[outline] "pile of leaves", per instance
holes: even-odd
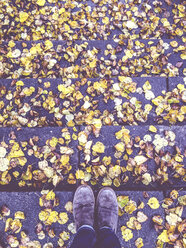
[[[164,130],[164,133],[158,134],[156,127],[151,125],[149,128],[149,132],[144,135],[134,136],[130,133],[130,129],[122,126],[118,132],[114,132],[107,128],[103,128],[104,134],[98,130],[89,126],[84,128],[84,130],[78,133],[78,139],[80,147],[81,155],[80,165],[82,169],[78,171],[77,178],[82,180],[82,182],[89,182],[93,185],[101,183],[104,186],[109,186],[113,185],[117,187],[126,183],[150,185],[155,183],[162,184],[169,182],[174,178],[179,178],[185,182],[185,170],[184,165],[185,151],[181,152],[180,148],[176,145],[176,136],[174,132],[170,130]],[[93,133],[100,135],[102,142],[93,139]],[[106,139],[111,139],[111,143],[107,143]]]
[[[159,234],[157,242],[156,247],[159,248],[163,247],[165,243],[167,243],[169,248],[170,247],[179,248],[185,247],[186,243],[186,235],[185,231],[186,227],[186,219],[182,216],[184,216],[184,214],[186,203],[186,195],[180,194],[182,192],[180,192],[176,190],[172,190],[169,194],[169,196],[164,199],[162,205],[165,211],[165,221],[162,220],[164,219],[160,216],[154,216],[152,219],[154,226],[156,230]]]
[[[55,222],[58,225],[56,229],[61,231],[57,235],[57,239],[58,247],[64,247],[65,243],[69,240],[70,234],[75,234],[76,232],[74,223],[69,223],[69,215],[72,220],[72,202],[68,201],[64,206],[60,204],[60,209],[64,208],[64,212],[60,212],[54,211],[55,207],[59,206],[60,202],[53,191],[43,190],[41,193],[41,197],[38,199],[39,205],[42,209],[39,213],[37,218],[37,223],[35,226],[35,232],[37,236],[37,240],[31,240],[28,233],[24,229],[29,227],[24,226],[25,215],[22,211],[18,211],[14,213],[14,219],[9,217],[12,211],[5,205],[1,206],[0,216],[0,220],[6,223],[5,224],[4,234],[5,234],[7,244],[10,245],[7,247],[32,248],[30,247],[39,248],[54,248],[52,242],[48,242],[43,244],[42,240],[46,238],[46,237],[52,239],[56,237],[56,234],[54,230],[53,225]],[[68,222],[68,226],[64,224]]]
[[[183,60],[185,60],[185,39],[184,37],[177,40],[161,40],[156,39],[152,40],[130,40],[126,41],[117,39],[113,41],[80,41],[76,42],[70,41],[61,41],[59,42],[47,40],[40,42],[15,42],[11,39],[8,43],[0,42],[1,59],[0,60],[0,78],[10,78],[14,79],[25,78],[44,78],[48,77],[57,78],[61,77],[65,80],[72,78],[93,78],[104,77],[109,78],[119,76],[137,77],[138,76],[166,76],[170,77],[183,76],[185,70],[183,67]]]
[[[172,190],[169,194],[169,196],[162,199],[160,195],[157,197],[153,196],[153,192],[138,192],[132,195],[129,191],[126,195],[120,194],[117,196],[119,211],[119,220],[118,235],[122,238],[125,245],[133,243],[133,247],[140,248],[145,245],[146,231],[148,229],[155,239],[152,242],[156,248],[168,247],[173,248],[181,248],[185,246],[185,228],[184,209],[186,205],[186,195],[184,195],[182,191]],[[16,212],[12,210],[6,205],[1,205],[0,216],[0,221],[4,221],[4,229],[2,232],[6,238],[6,242],[9,246],[8,247],[30,248],[34,246],[36,248],[53,248],[52,240],[57,240],[57,248],[61,247],[65,248],[68,243],[76,232],[76,229],[72,219],[73,206],[71,201],[67,201],[62,204],[56,194],[53,190],[43,190],[38,197],[38,203],[40,207],[40,211],[36,215],[35,233],[37,236],[36,240],[31,240],[28,233],[24,230],[27,228],[24,224],[25,219],[30,217],[28,211],[25,218],[25,214],[22,210]]]
[[[185,10],[184,1],[174,1],[170,0],[154,1],[129,0],[124,1],[112,0],[90,0],[76,1],[68,0],[64,1],[52,0],[34,0],[26,2],[19,0],[14,1],[8,0],[1,0],[0,5],[0,40],[39,40],[48,38],[52,39],[67,40],[89,40],[98,39],[107,40],[113,38],[118,38],[122,40],[127,39],[144,39],[155,38],[171,38],[183,36],[184,31],[184,14]]]
[[[8,142],[2,141],[0,147],[0,185],[7,185],[12,182],[18,184],[19,187],[32,186],[36,188],[40,188],[43,184],[48,183],[52,183],[53,186],[55,186],[61,182],[66,181],[70,184],[75,184],[76,180],[74,175],[72,172],[73,167],[71,164],[71,158],[74,153],[74,149],[70,148],[69,144],[73,139],[77,139],[75,132],[71,135],[70,131],[66,128],[61,129],[61,137],[52,137],[46,140],[43,146],[39,142],[42,138],[38,136],[34,136],[27,140],[23,140],[19,142],[16,141],[16,135],[13,130],[10,134],[10,139]],[[32,158],[32,164],[29,164],[30,158]]]
[[[26,82],[14,80],[8,85],[3,84],[0,88],[0,126],[35,127],[51,126],[51,125],[72,127],[76,125],[92,125],[99,128],[103,125],[123,125],[121,124],[137,125],[146,122],[150,120],[157,124],[162,124],[167,121],[171,124],[181,123],[185,121],[186,108],[184,105],[186,101],[186,90],[184,84],[180,83],[171,91],[165,92],[158,96],[158,92],[154,92],[152,84],[150,79],[146,81],[143,85],[138,85],[133,78],[119,76],[117,80],[100,79],[95,81],[89,81],[88,79],[76,80],[68,80],[67,83],[59,84],[54,87],[51,81],[42,82],[42,80],[38,79],[38,87],[30,85]]]
[[[184,216],[184,209],[186,205],[186,195],[183,194],[182,191],[173,190],[169,193],[169,197],[164,198],[161,202],[155,197],[150,197],[148,192],[143,192],[143,198],[140,198],[139,202],[133,200],[127,195],[122,195],[118,196],[119,216],[127,216],[128,222],[125,218],[125,225],[120,227],[123,239],[127,242],[132,242],[135,243],[135,247],[140,248],[144,246],[143,239],[140,235],[140,230],[143,230],[143,225],[147,227],[151,223],[153,223],[152,228],[156,230],[157,233],[156,240],[152,240],[153,247],[160,248],[164,247],[181,248],[185,247],[186,243],[185,232],[185,226],[186,224]],[[136,238],[136,232],[138,237],[134,242],[134,235]],[[152,231],[151,227],[149,231]],[[143,233],[144,239],[145,237]]]

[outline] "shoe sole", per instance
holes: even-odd
[[[114,190],[112,188],[108,187],[105,187],[101,189],[98,194],[96,202],[96,218],[98,214],[98,204],[100,196],[103,191],[108,190],[112,192],[112,194],[113,192],[116,197],[117,200],[117,197]],[[112,228],[115,233],[117,232],[118,218],[117,219],[115,226]]]

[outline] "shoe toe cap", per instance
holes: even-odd
[[[76,192],[75,195],[74,200],[74,204],[79,204],[94,203],[95,199],[94,201],[94,196],[92,191],[90,187],[82,186],[84,187],[79,187]]]
[[[118,206],[117,199],[115,192],[108,188],[109,189],[105,189],[101,191],[103,192],[100,192],[99,199],[98,198],[99,206],[101,207],[114,208],[112,209],[118,210]]]

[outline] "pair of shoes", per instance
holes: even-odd
[[[94,193],[90,187],[86,185],[82,185],[77,188],[77,189],[74,196],[73,205],[73,214],[75,222],[76,228],[77,231],[82,225],[88,225],[93,227],[94,225],[94,216],[95,212],[96,214],[97,225],[99,229],[106,226],[109,227],[116,233],[118,220],[118,207],[117,198],[115,192],[109,187],[102,188],[98,194],[96,204],[95,203]]]

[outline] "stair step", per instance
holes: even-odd
[[[128,196],[129,201],[134,201],[134,203],[138,207],[142,201],[144,203],[144,207],[143,209],[139,209],[135,211],[131,214],[124,212],[123,216],[119,217],[118,229],[118,234],[120,241],[120,242],[123,246],[124,247],[136,247],[135,243],[137,239],[142,238],[144,246],[143,247],[147,248],[151,247],[155,247],[157,240],[159,234],[156,231],[153,224],[152,218],[156,215],[160,215],[163,219],[164,220],[165,219],[165,215],[164,210],[161,205],[163,201],[164,197],[163,196],[163,192],[153,192],[143,192],[135,191],[137,192],[131,191],[120,191],[122,192],[117,192],[119,196]],[[141,212],[145,214],[148,218],[145,222],[141,223],[139,224],[141,224],[139,228],[142,228],[139,230],[133,229],[127,228],[129,224],[130,227],[129,221],[133,219],[130,219],[136,217],[138,212]],[[147,204],[150,198],[151,198],[154,197],[159,201],[160,205],[161,206],[157,209],[153,209]],[[147,193],[148,197],[148,198],[144,197],[146,193]],[[127,227],[126,231],[124,231],[124,227]],[[123,231],[123,236],[122,233],[122,229]]]
[[[25,128],[21,129],[11,128],[0,128],[0,138],[2,150],[2,159],[4,163],[4,166],[1,170],[0,174],[1,178],[0,181],[1,187],[0,185],[1,190],[30,190],[28,189],[36,190],[40,190],[46,187],[55,187],[60,182],[61,189],[65,190],[67,185],[69,190],[76,186],[76,181],[73,177],[78,167],[78,157],[77,142],[73,136],[78,134],[77,129],[74,128],[44,127],[42,128]],[[8,175],[5,171],[8,165]]]
[[[153,127],[149,126],[105,126],[101,128],[99,135],[98,130],[93,129],[89,131],[89,127],[80,127],[79,139],[83,139],[84,135],[88,135],[84,142],[87,144],[85,148],[82,143],[78,142],[82,148],[80,151],[80,168],[85,174],[85,181],[87,180],[91,186],[98,185],[120,187],[124,189],[127,187],[132,188],[155,188],[184,187],[186,186],[185,179],[185,166],[186,162],[185,151],[185,139],[184,134],[186,130],[186,126],[178,127],[174,126],[170,127],[162,126],[154,126],[156,130],[153,130]],[[88,149],[88,144],[92,146]]]
[[[142,190],[165,189],[186,187],[184,169],[184,165],[186,161],[185,154],[185,141],[184,134],[186,130],[186,126],[176,126],[172,127],[162,126],[103,126],[101,129],[89,126],[83,127],[65,128],[56,127],[30,128],[0,128],[0,141],[1,151],[1,160],[3,163],[0,174],[0,190],[4,191],[40,190],[44,188],[70,190],[74,189],[77,183],[87,183],[96,189],[103,186],[111,186],[117,189],[133,189],[137,188]],[[157,133],[152,133],[153,129],[157,129]]]
[[[138,88],[142,89],[146,82],[149,81],[152,88],[151,91],[154,95],[154,98],[163,95],[162,91],[166,92],[166,78],[157,78],[124,78],[123,82],[120,82],[116,77],[110,80],[98,79],[75,79],[69,80],[69,84],[67,84],[60,79],[45,79],[41,80],[31,79],[25,79],[20,82],[20,81],[6,79],[1,81],[1,88],[5,92],[2,96],[2,100],[4,103],[0,111],[1,119],[1,126],[18,126],[16,127],[24,126],[33,127],[37,126],[41,127],[46,126],[57,126],[82,125],[93,124],[95,119],[100,119],[103,125],[134,124],[151,124],[166,123],[161,116],[159,122],[155,111],[157,106],[153,105],[151,101],[145,98],[147,94],[144,93],[140,94],[136,92]],[[134,110],[131,121],[129,117],[124,120],[119,114],[121,111],[125,117],[127,112],[126,112],[130,105]],[[138,110],[136,110],[135,103],[130,102],[134,96],[140,102],[142,106],[140,109],[142,113]],[[115,101],[119,101],[128,105],[128,107],[122,108],[122,111],[117,110]],[[152,104],[152,110],[146,114],[144,112],[146,104]],[[104,111],[108,112],[107,117],[110,113],[110,122],[106,122],[106,116],[104,116]],[[28,111],[26,112],[22,109],[27,107]],[[24,84],[24,86],[15,86],[19,84]],[[7,100],[10,93],[11,100]],[[28,92],[31,86],[33,91]],[[134,116],[139,112],[139,117]],[[133,90],[131,84],[133,81]],[[63,94],[66,90],[67,94]],[[86,107],[86,103],[90,105]],[[91,116],[92,110],[94,114]],[[41,121],[41,119],[45,119],[45,121]],[[61,92],[60,87],[63,87]],[[49,87],[46,85],[50,83]]]
[[[119,78],[105,79],[73,79],[66,82],[60,79],[53,79],[49,78],[43,79],[30,79],[18,80],[2,79],[0,88],[1,92],[0,126],[7,127],[14,126],[18,127],[25,126],[32,127],[55,126],[89,125],[94,124],[95,120],[100,118],[102,125],[127,125],[125,124],[135,125],[162,124],[167,125],[172,124],[185,125],[183,106],[184,105],[183,94],[184,90],[176,88],[181,84],[184,88],[184,82],[183,78],[170,78],[167,85],[170,89],[170,93],[166,93],[167,87],[166,78],[163,77]],[[166,106],[167,102],[175,98],[175,90],[177,89],[176,99],[178,100],[177,107],[180,113],[182,112],[183,118],[173,117],[173,113],[170,115],[175,104],[174,101],[170,102],[168,109]],[[161,113],[159,104],[155,98],[162,96],[161,104],[165,111]],[[139,101],[139,108],[136,104],[135,100]],[[153,108],[145,111],[148,106]]]
[[[56,248],[60,233],[65,232],[69,233],[69,240],[64,242],[68,247],[74,237],[74,228],[69,231],[69,227],[74,227],[74,222],[69,202],[73,202],[73,196],[72,192],[63,192],[55,191],[55,199],[59,199],[59,206],[54,206],[54,200],[45,200],[45,205],[41,207],[40,202],[42,202],[41,197],[46,198],[47,192],[28,192],[18,192],[20,193],[12,192],[2,192],[0,195],[0,200],[1,214],[6,213],[5,211],[2,211],[2,207],[6,205],[10,210],[9,216],[5,216],[0,220],[1,236],[1,241],[4,246],[8,245],[6,239],[9,234],[17,237],[19,242],[21,242],[20,233],[16,233],[10,230],[5,233],[5,223],[9,217],[14,220],[16,214],[17,216],[17,211],[22,211],[25,216],[25,220],[19,220],[22,224],[21,230],[26,232],[32,242],[37,240],[42,246],[46,243],[51,242]],[[163,200],[166,196],[171,202],[170,195],[177,193],[168,191],[163,192],[151,191],[142,192],[140,191],[116,191],[120,211],[118,225],[117,234],[123,247],[136,247],[135,243],[138,238],[142,238],[143,242],[145,248],[154,247],[158,240],[158,236],[166,229],[166,224],[168,220],[169,213],[166,207],[166,201]],[[51,226],[46,226],[47,223],[39,220],[39,213],[42,211],[46,211],[48,202],[50,202],[52,212],[55,211],[59,219],[59,213],[65,213],[68,215],[68,219],[63,218],[65,224],[60,224],[58,222],[51,222]],[[159,220],[163,220],[163,228],[158,233],[155,229],[154,223],[152,219],[155,216],[159,216]],[[44,231],[45,235],[44,239],[39,239],[35,229],[40,222],[42,225],[42,230]],[[183,206],[178,199],[174,198],[172,205],[172,212],[174,207],[183,208]],[[54,229],[55,237],[51,238],[48,233],[47,228]],[[178,191],[178,197],[186,195],[186,191]],[[134,229],[132,229],[132,219],[137,220]],[[184,210],[180,217],[183,219],[185,215]],[[151,201],[156,205],[149,205]],[[67,201],[69,208],[66,208]],[[179,240],[183,238],[181,234]],[[123,231],[126,226],[127,230]],[[51,199],[48,194],[48,199]]]
[[[177,77],[173,78],[172,77],[168,78],[168,89],[169,91],[173,91],[177,86],[179,84],[186,85],[186,81],[185,77]]]
[[[172,77],[179,76],[183,76],[184,70],[184,64],[182,62],[184,47],[184,43],[181,39],[173,40],[169,39],[161,40],[156,39],[152,40],[137,40],[133,41],[129,40],[115,41],[58,41],[32,42],[28,41],[24,42],[16,42],[15,47],[11,48],[5,43],[1,44],[2,60],[0,66],[1,70],[0,74],[0,78],[11,78],[15,79],[22,78],[40,78],[49,77],[56,78],[61,77],[67,80],[69,78],[99,78],[97,77],[106,78],[121,76],[140,77],[151,76]],[[170,45],[176,45],[176,49]],[[170,43],[174,41],[177,44]]]
[[[57,247],[57,243],[59,239],[59,234],[64,231],[69,232],[71,238],[73,235],[68,229],[69,224],[73,223],[73,217],[72,213],[66,211],[65,207],[66,203],[73,200],[73,196],[72,192],[56,192],[55,197],[59,199],[59,205],[55,206],[53,200],[49,201],[52,206],[47,209],[52,208],[52,211],[56,211],[59,213],[63,212],[67,213],[68,217],[67,223],[63,224],[56,223],[52,223],[52,227],[50,226],[47,227],[44,223],[40,221],[39,217],[39,213],[48,207],[40,206],[40,199],[42,196],[41,192],[1,192],[0,197],[0,207],[6,205],[10,210],[10,215],[4,218],[4,220],[0,219],[0,226],[1,232],[0,239],[4,248],[7,244],[6,240],[8,235],[11,234],[17,237],[19,242],[21,243],[20,233],[15,233],[10,230],[5,233],[5,221],[9,218],[14,219],[14,214],[18,211],[24,212],[25,216],[25,220],[21,220],[22,226],[21,231],[25,231],[29,237],[31,242],[35,241],[40,242],[43,248],[44,243],[52,242],[55,248]],[[45,239],[39,239],[39,235],[36,232],[37,224],[42,223],[43,228],[42,229],[45,234]],[[50,237],[48,233],[47,228],[54,229],[56,236],[53,238]],[[32,247],[36,247],[36,245]]]
[[[1,13],[3,14],[2,29],[0,33],[0,40],[40,40],[48,38],[53,39],[66,40],[85,39],[89,40],[96,39],[102,39],[106,40],[115,37],[119,37],[123,39],[137,39],[162,38],[160,39],[169,38],[180,37],[184,30],[184,5],[182,0],[176,0],[168,5],[166,1],[128,1],[124,0],[120,1],[96,1],[82,1],[46,1],[44,7],[41,7],[36,4],[36,1],[32,1],[28,4],[21,3],[17,4],[13,0],[13,3],[1,2]],[[20,21],[20,13],[25,12],[29,15],[25,17],[25,20]],[[8,22],[4,20],[10,20]]]

